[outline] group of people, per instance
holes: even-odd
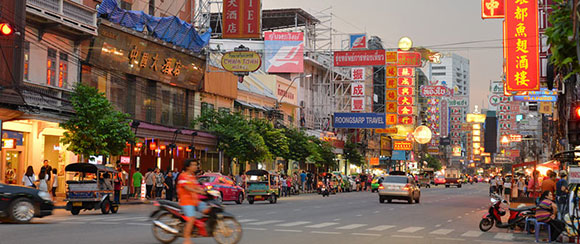
[[[50,166],[48,160],[44,160],[43,165],[40,169],[38,176],[36,175],[32,166],[28,166],[26,171],[21,181],[22,185],[33,188],[36,188],[42,191],[48,192],[52,193],[52,197],[56,197],[56,191],[59,185],[57,177],[57,169]]]
[[[150,167],[144,175],[141,173],[138,167],[132,177],[132,185],[134,189],[133,199],[140,199],[141,195],[141,190],[143,179],[145,182],[146,190],[145,194],[147,199],[159,199],[163,197],[163,193],[165,193],[165,199],[173,201],[176,197],[176,182],[180,172],[175,169],[173,171],[169,169],[163,172],[158,168],[152,169]]]

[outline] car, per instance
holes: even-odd
[[[414,203],[419,203],[421,194],[420,189],[417,184],[414,178],[409,176],[401,175],[390,175],[385,177],[383,181],[378,188],[379,202],[384,203],[386,199],[390,204],[393,199],[402,200],[406,200],[410,204]]]
[[[371,184],[371,192],[377,192],[380,184],[381,184],[384,179],[384,176],[375,176],[372,181]]]
[[[54,204],[51,195],[47,192],[32,188],[4,184],[0,183],[0,222],[27,223],[31,221],[35,216],[40,218],[51,215],[54,209]]]
[[[245,198],[245,192],[243,188],[236,185],[234,181],[227,176],[217,173],[209,173],[198,177],[199,184],[202,184],[205,189],[209,190],[213,189],[219,191],[221,194],[221,198],[217,201],[234,201],[238,204],[241,204]]]
[[[444,185],[446,183],[445,178],[445,176],[443,175],[437,175],[434,179],[434,184],[435,186],[440,185]]]

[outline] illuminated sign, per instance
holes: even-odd
[[[413,114],[413,106],[398,106],[398,112],[396,112],[400,115],[409,115]]]
[[[386,54],[386,63],[391,64],[395,64],[397,61],[397,52],[395,51],[387,51]]]
[[[461,151],[462,153],[461,146],[454,146],[452,149],[452,156],[459,157],[461,156]]]
[[[399,77],[397,82],[398,86],[414,86],[414,78],[410,77]]]
[[[408,151],[412,150],[413,148],[413,143],[408,141],[394,141],[393,144],[393,150]]]
[[[2,138],[2,149],[16,149],[16,139],[12,139]]]
[[[484,114],[467,114],[466,118],[466,122],[471,123],[484,123],[486,118],[486,115]]]
[[[222,36],[224,39],[241,38],[255,38],[257,39],[261,37],[261,0],[230,0],[223,4],[222,23]]]
[[[397,71],[398,76],[414,76],[415,74],[415,69],[413,68],[405,67],[401,67],[403,68],[398,68]]]
[[[512,142],[521,142],[522,140],[522,135],[518,134],[510,134],[509,136],[509,140]]]
[[[233,51],[225,53],[222,57],[221,62],[224,69],[231,72],[253,72],[259,69],[261,65],[261,58],[258,53],[251,51]]]
[[[389,125],[396,125],[398,121],[398,118],[396,114],[386,114],[386,124]]]
[[[397,101],[397,105],[402,106],[411,106],[415,103],[414,102],[413,96],[400,96],[402,97],[398,97]]]
[[[402,116],[398,116],[398,124],[405,125],[412,125],[414,120],[412,116],[404,116],[400,115]]]
[[[398,87],[397,92],[398,96],[410,96],[414,95],[414,88],[412,87]]]
[[[334,51],[334,66],[338,67],[347,66],[381,66],[385,65],[385,57],[386,53],[383,51],[375,50],[358,50],[354,51]]]
[[[381,129],[375,129],[375,133],[382,134],[396,134],[398,132],[398,128],[396,127],[389,127],[391,128]]]
[[[398,66],[417,67],[422,67],[421,54],[417,52],[398,52],[397,57],[398,58],[397,63]]]

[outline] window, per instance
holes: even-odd
[[[120,8],[126,10],[131,10],[132,8],[132,4],[128,2],[125,0],[121,0],[120,4]]]
[[[125,112],[129,114],[133,117],[135,117],[136,95],[136,77],[132,75],[127,75],[126,86],[126,95]]]
[[[447,68],[444,66],[434,66],[433,65],[432,70],[444,70]]]
[[[68,77],[68,56],[66,53],[62,53],[62,51],[59,56],[60,60],[59,61],[59,76],[58,87],[63,88],[63,87],[66,88],[67,87]]]
[[[432,75],[435,76],[443,76],[447,74],[444,72],[433,72]]]
[[[24,78],[25,80],[29,80],[29,68],[30,50],[30,43],[28,42],[24,42],[24,47],[23,45],[24,51],[24,68],[23,66]]]
[[[230,113],[230,108],[221,107],[217,110],[221,113]]]
[[[155,102],[157,99],[157,86],[156,81],[151,80],[147,80],[147,84],[145,88],[145,97],[143,100],[143,106],[145,110],[145,120],[148,122],[155,122],[156,118],[155,110],[156,106],[155,107]]]
[[[294,116],[290,115],[288,115],[288,120],[290,123],[291,124],[295,123],[294,122]]]
[[[47,57],[48,55],[47,62],[47,85],[57,86],[56,75],[56,68],[57,64],[56,55],[57,51],[54,49],[48,48]]]
[[[153,15],[154,17],[155,13],[155,0],[149,0],[149,15]]]
[[[214,110],[214,105],[206,102],[202,102],[201,105],[201,113],[203,114]]]

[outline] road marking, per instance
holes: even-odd
[[[484,233],[480,231],[468,231],[463,234],[460,236],[467,237],[478,237],[482,235]]]
[[[240,223],[245,223],[250,222],[257,221],[257,219],[242,219],[237,221]]]
[[[446,235],[452,232],[454,230],[452,229],[440,229],[430,232],[430,234],[442,235]]]
[[[363,215],[359,214],[355,216],[360,217]]]
[[[273,231],[284,232],[288,232],[299,233],[304,231],[301,230],[294,230],[280,229],[276,229]]]
[[[493,237],[496,239],[509,240],[513,240],[514,237],[512,233],[498,233]]]
[[[459,238],[453,238],[441,237],[437,237],[434,239],[442,240],[457,241],[465,241],[465,239]]]
[[[402,238],[409,238],[420,239],[425,237],[422,236],[418,236],[402,235],[391,235],[391,237]]]
[[[291,227],[301,225],[308,224],[312,222],[306,221],[296,221],[298,222],[293,222],[282,224],[278,224],[275,226],[286,227]]]
[[[465,213],[466,216],[470,214],[469,213]]]
[[[254,230],[263,231],[268,229],[262,228],[257,228],[247,227],[243,227],[243,229],[248,230]]]
[[[265,213],[268,214],[274,214],[278,212],[267,212],[269,213]]]
[[[378,234],[362,233],[351,233],[352,235],[361,236],[368,236],[379,237],[382,235]]]
[[[413,233],[418,231],[424,229],[424,227],[409,227],[402,229],[397,231],[397,232],[406,233]]]
[[[66,224],[85,224],[88,222],[76,222],[68,221],[64,221],[59,223]]]
[[[451,220],[449,220],[446,222],[450,223],[454,220],[449,219]]]
[[[396,227],[393,225],[381,225],[371,228],[367,229],[370,231],[382,231],[392,228]]]
[[[131,225],[144,226],[148,226],[152,224],[147,223],[127,223],[127,225]]]
[[[334,225],[335,225],[339,224],[335,222],[325,222],[323,223],[322,223],[314,225],[307,226],[305,227],[312,228],[322,228]]]
[[[441,225],[442,224],[439,224],[435,225],[435,227],[440,227]]]
[[[351,224],[349,225],[348,225],[336,228],[336,229],[345,230],[354,229],[362,227],[368,225],[366,224]]]
[[[91,222],[91,224],[107,225],[111,225],[120,224],[117,222]]]
[[[283,222],[283,220],[271,220],[267,221],[257,222],[250,223],[247,225],[267,225],[277,223]]]
[[[118,218],[108,220],[110,221],[117,221],[128,220],[132,220],[141,219],[144,217],[131,217],[129,218]]]
[[[340,221],[342,219],[335,219],[332,221]]]
[[[336,235],[337,234],[341,234],[338,232],[331,232],[315,231],[311,231],[311,233],[320,234],[332,234]]]
[[[376,214],[380,212],[378,211],[374,211],[375,212],[372,212]]]
[[[463,217],[461,216],[456,217],[459,219],[460,219]]]

